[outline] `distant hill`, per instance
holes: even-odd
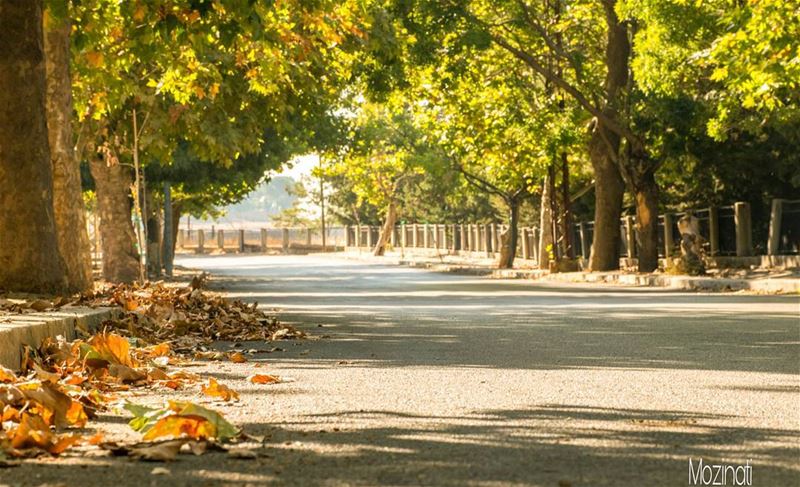
[[[291,208],[297,197],[289,194],[286,189],[295,184],[295,179],[285,176],[274,176],[271,180],[260,185],[241,202],[224,208],[225,215],[216,221],[193,221],[193,228],[196,224],[199,227],[210,226],[215,223],[221,226],[225,224],[233,224],[237,227],[253,226],[253,224],[264,225],[268,224],[270,217],[281,213],[284,209]]]

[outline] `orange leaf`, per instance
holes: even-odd
[[[165,342],[152,347],[147,350],[150,356],[153,357],[168,356],[171,351],[170,345]]]
[[[69,408],[66,413],[66,418],[68,422],[72,425],[79,427],[83,427],[86,423],[88,421],[88,417],[84,409],[82,404],[77,401],[73,400]]]
[[[223,384],[219,384],[215,379],[209,378],[208,384],[201,387],[203,393],[209,396],[221,398],[223,401],[239,400],[239,395],[234,391]]]
[[[0,383],[15,382],[17,378],[16,374],[12,371],[0,365]]]
[[[256,384],[266,384],[277,383],[282,382],[280,378],[276,376],[264,374],[254,374],[250,376],[249,375],[248,379],[251,383]]]
[[[229,357],[231,361],[231,362],[238,363],[243,363],[247,362],[247,360],[242,353],[238,352],[234,352],[236,353],[232,353]]]
[[[196,439],[204,439],[216,437],[216,429],[213,424],[201,416],[173,414],[160,419],[147,432],[143,438],[146,441],[167,437],[172,437],[176,438],[184,436]]]
[[[130,345],[127,339],[119,335],[108,333],[103,333],[94,336],[89,342],[103,358],[109,361],[124,365],[130,367],[134,367],[135,365],[130,355]]]

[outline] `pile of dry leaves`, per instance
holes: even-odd
[[[202,287],[204,278],[193,278],[191,285],[184,287],[167,286],[159,283],[143,285],[118,285],[105,288],[98,292],[82,296],[76,304],[95,306],[117,306],[122,309],[120,316],[104,324],[123,334],[152,342],[168,341],[175,351],[196,351],[199,345],[207,345],[216,340],[239,341],[265,341],[281,339],[301,338],[305,335],[294,328],[280,324],[274,316],[257,308],[257,303],[250,304],[226,298],[204,291]]]
[[[242,341],[302,337],[302,333],[281,324],[254,306],[204,293],[195,279],[190,287],[167,287],[159,284],[143,286],[116,286],[80,299],[79,304],[122,307],[118,317],[105,323],[103,332],[70,342],[62,338],[45,340],[38,349],[26,348],[20,373],[0,367],[0,466],[10,458],[25,458],[43,455],[58,455],[76,444],[96,445],[116,455],[126,455],[145,460],[172,460],[181,450],[199,454],[211,449],[225,449],[222,443],[247,437],[217,412],[190,402],[169,401],[163,408],[150,408],[124,401],[127,392],[136,388],[164,388],[173,390],[193,387],[214,400],[238,401],[238,393],[213,378],[204,378],[180,369],[188,362],[185,352],[192,352],[195,357],[247,361],[241,352],[226,354],[215,352],[212,358],[197,349],[216,339]],[[120,407],[134,415],[129,426],[142,434],[142,442],[128,445],[105,442],[101,434],[88,436],[81,431],[98,412]],[[269,384],[282,381],[277,376],[256,373],[248,379],[252,384]],[[5,308],[34,309],[26,304],[5,303]],[[42,303],[34,307],[46,310],[64,304],[51,302],[51,307]]]

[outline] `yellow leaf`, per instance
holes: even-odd
[[[234,391],[223,384],[219,384],[215,379],[209,378],[208,384],[201,387],[203,393],[211,397],[217,397],[225,401],[239,400],[239,395]]]
[[[16,374],[12,371],[0,365],[0,383],[15,382],[17,379]]]

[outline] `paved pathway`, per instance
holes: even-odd
[[[649,288],[609,288],[482,279],[318,257],[223,256],[180,259],[179,264],[203,269],[220,276],[215,283],[233,295],[280,308],[282,319],[329,338],[286,345],[286,351],[262,356],[268,367],[255,368],[254,363],[211,365],[211,371],[242,394],[242,402],[225,413],[252,433],[268,435],[269,458],[256,461],[232,461],[219,454],[185,459],[173,465],[171,478],[148,476],[151,467],[133,463],[93,471],[93,480],[124,478],[135,484],[216,485],[223,482],[302,485],[461,485],[611,486],[688,485],[688,459],[753,465],[753,485],[800,485],[800,301],[797,296],[709,295],[670,292]],[[270,371],[296,378],[296,382],[263,388],[250,385],[243,378],[254,371]]]
[[[299,379],[293,391],[270,400],[282,437],[294,440],[283,475],[300,483],[404,484],[637,485],[688,485],[688,458],[753,464],[754,485],[800,485],[800,302],[799,298],[726,294],[702,295],[639,289],[538,285],[527,282],[478,279],[313,257],[220,257],[183,260],[183,264],[230,276],[221,283],[232,294],[281,308],[283,317],[331,338],[303,345],[272,361]],[[298,439],[295,430],[309,433]]]

